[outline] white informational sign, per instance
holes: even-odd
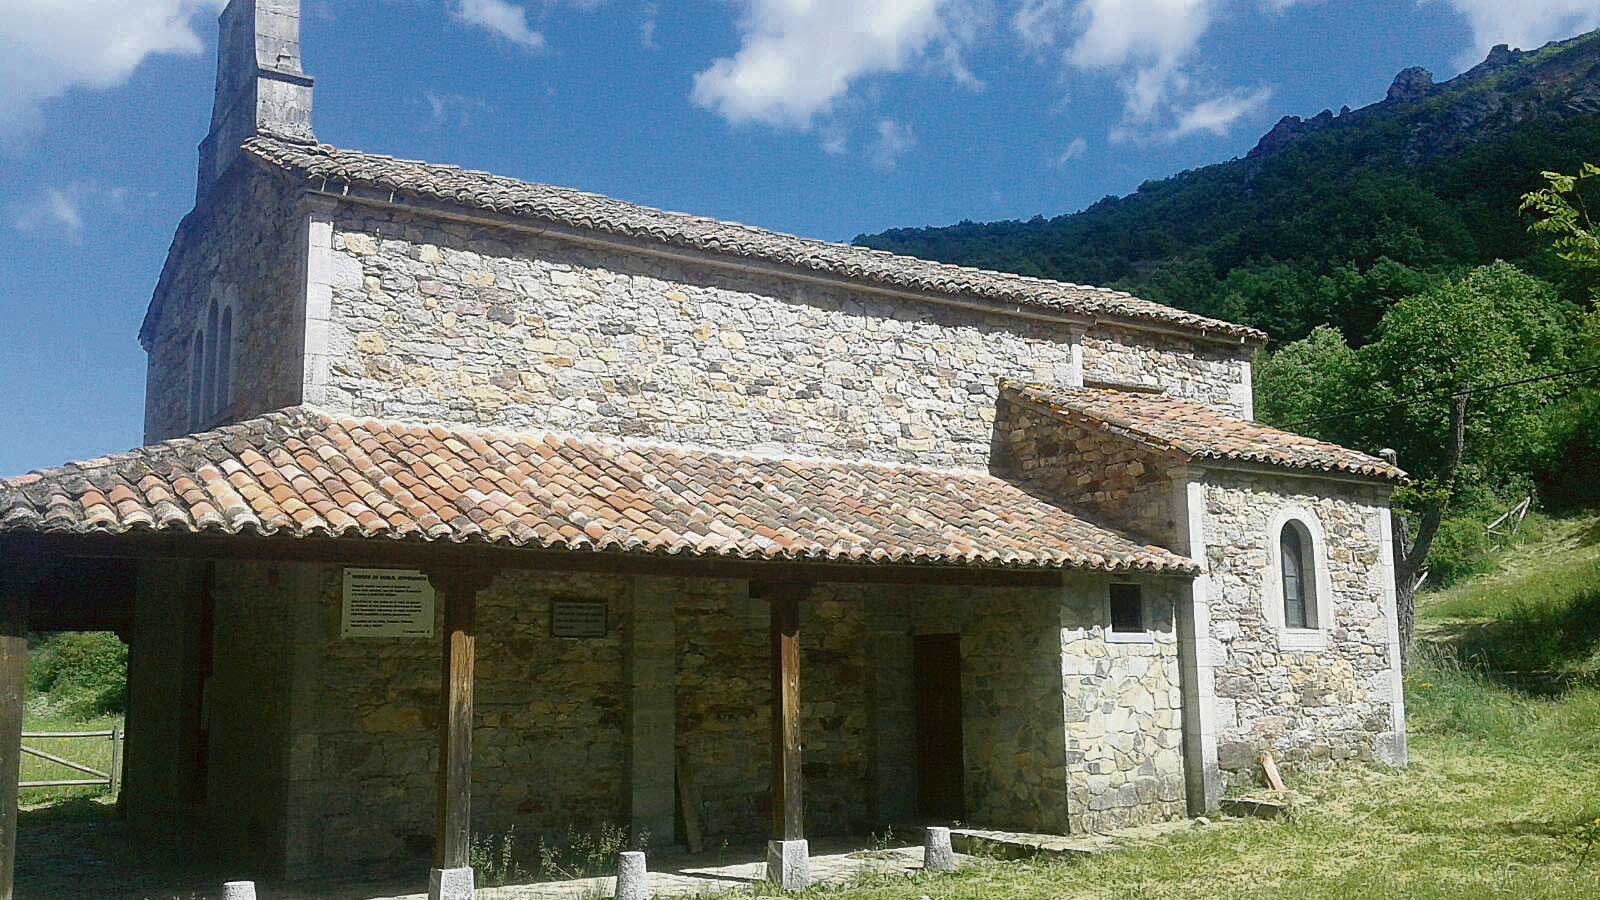
[[[435,592],[425,573],[410,570],[345,568],[344,572],[341,634],[342,638],[432,638],[434,631]]]

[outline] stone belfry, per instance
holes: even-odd
[[[202,202],[238,156],[238,148],[251,136],[264,132],[311,141],[312,80],[301,69],[299,0],[232,0],[219,18],[218,63],[214,106],[209,133],[201,145],[197,201]]]

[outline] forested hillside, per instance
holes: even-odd
[[[1120,288],[1191,311],[1258,326],[1274,339],[1255,367],[1256,413],[1264,422],[1372,452],[1391,447],[1416,480],[1394,499],[1418,523],[1404,569],[1432,572],[1432,585],[1448,583],[1480,568],[1489,547],[1485,524],[1531,493],[1545,507],[1600,506],[1600,233],[1588,210],[1600,208],[1600,167],[1600,126],[1600,35],[1599,31],[1527,52],[1497,48],[1475,68],[1439,85],[1421,68],[1400,72],[1383,101],[1364,108],[1282,119],[1247,156],[1145,184],[1136,193],[1057,218],[890,231],[856,239],[867,246],[958,263]],[[1462,421],[1462,452],[1453,454],[1456,417]]]
[[[1600,160],[1600,31],[1527,53],[1497,48],[1482,64],[1437,86],[1420,68],[1400,72],[1384,101],[1358,110],[1327,111],[1307,120],[1287,116],[1245,157],[1144,184],[1131,196],[1105,199],[1081,212],[1045,219],[902,229],[856,238],[863,245],[946,261],[1129,290],[1150,299],[1263,328],[1279,342],[1298,340],[1320,324],[1333,324],[1357,348],[1370,340],[1386,308],[1461,269],[1504,259],[1555,283],[1568,300],[1587,296],[1594,280],[1558,264],[1517,211],[1521,195],[1543,185],[1542,170],[1573,171],[1584,161]]]

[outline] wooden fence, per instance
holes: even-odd
[[[21,789],[56,787],[107,787],[113,795],[118,792],[120,784],[124,734],[118,727],[105,731],[81,732],[23,732],[22,753],[65,768],[85,777],[47,780],[23,781],[19,785]],[[105,772],[29,745],[28,741],[62,741],[83,740],[108,741],[110,745],[110,762]],[[63,755],[67,750],[59,750]]]

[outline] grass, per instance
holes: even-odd
[[[110,742],[105,738],[89,739],[26,739],[25,745],[106,773],[112,761]],[[107,716],[87,720],[49,711],[30,710],[24,719],[24,733],[106,731],[123,726],[121,716]],[[103,787],[53,787],[23,789],[20,795],[20,803],[25,807],[52,804],[75,798],[90,797],[108,794],[108,789]],[[21,780],[59,780],[91,777],[53,763],[25,754],[21,762]]]
[[[1357,766],[1288,775],[1292,787],[1303,799],[1286,821],[1230,823],[1228,827],[1195,828],[1085,863],[1034,864],[984,861],[953,875],[924,877],[871,876],[804,895],[815,900],[940,900],[1094,898],[1264,898],[1406,898],[1517,898],[1521,900],[1600,897],[1600,849],[1579,864],[1600,811],[1600,689],[1566,682],[1530,687],[1506,675],[1515,668],[1576,673],[1593,670],[1600,610],[1600,518],[1546,522],[1537,538],[1496,556],[1494,573],[1427,597],[1419,613],[1425,641],[1406,680],[1411,764],[1404,772]]]

